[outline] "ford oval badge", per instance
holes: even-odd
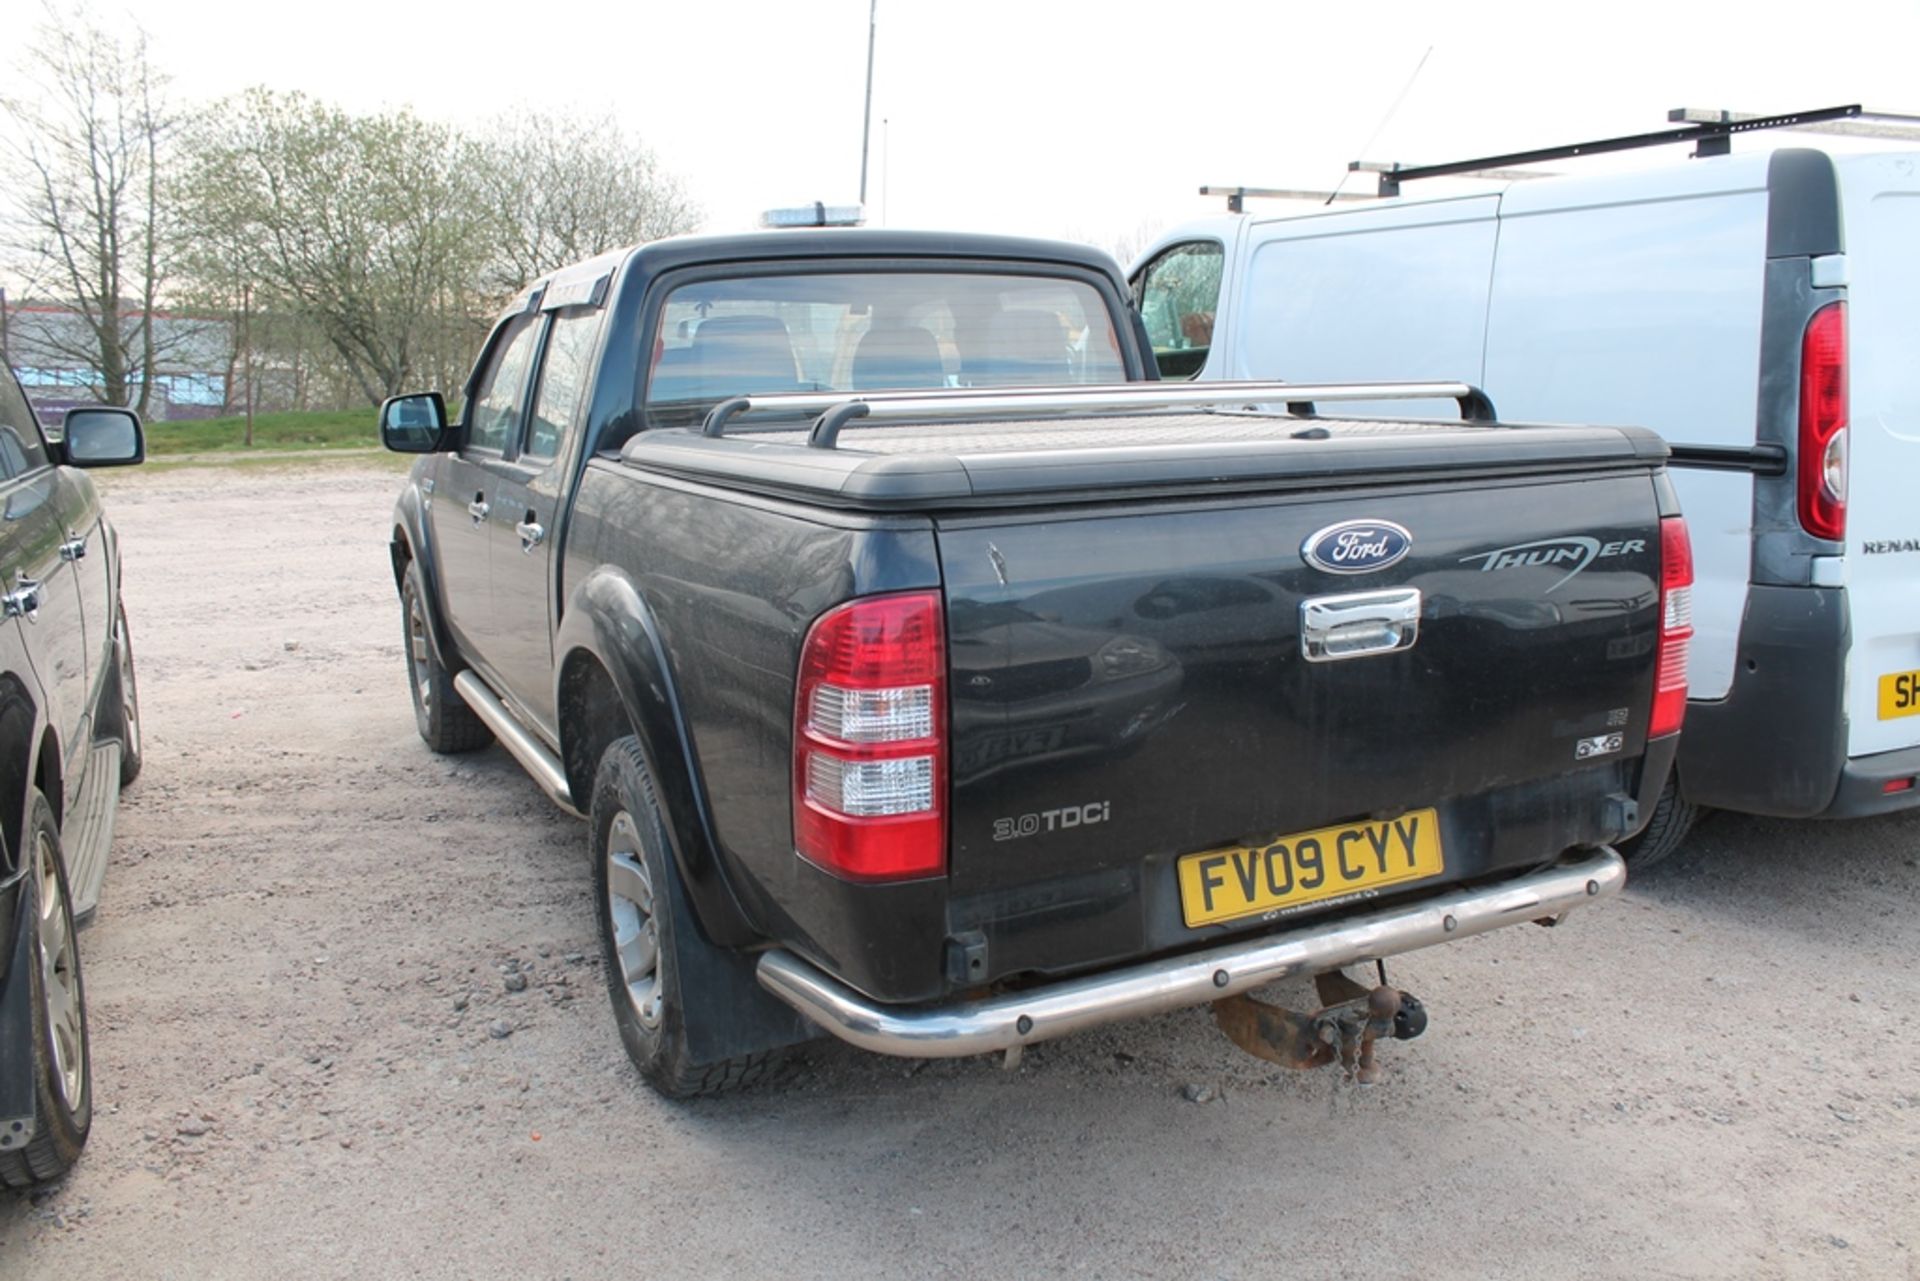
[[[1348,520],[1323,528],[1307,538],[1300,549],[1303,559],[1314,567],[1336,574],[1360,574],[1384,569],[1402,560],[1412,549],[1411,535],[1405,528],[1393,522],[1374,520]]]

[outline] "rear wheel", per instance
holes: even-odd
[[[87,1029],[83,985],[68,884],[52,809],[37,788],[31,795],[29,820],[21,842],[28,863],[25,885],[31,904],[29,927],[35,934],[30,947],[33,1051],[31,1057],[36,1108],[35,1134],[23,1147],[0,1151],[0,1186],[22,1188],[50,1181],[65,1173],[77,1159],[88,1137],[91,1119],[90,1048]]]
[[[129,631],[123,604],[117,604],[115,616],[114,650],[121,702],[120,723],[122,748],[120,771],[120,783],[123,788],[131,784],[139,775],[142,763],[142,746],[136,675]]]
[[[418,563],[409,562],[403,578],[402,595],[405,653],[410,690],[418,731],[431,750],[445,754],[473,751],[492,742],[492,733],[454,689],[452,676],[438,660],[432,641],[429,607]]]
[[[1618,848],[1630,867],[1640,871],[1666,859],[1679,849],[1704,810],[1681,797],[1676,778],[1670,775],[1656,804],[1647,826],[1636,836],[1620,843]]]
[[[680,1098],[715,1093],[751,1083],[768,1075],[782,1056],[779,1051],[740,1056],[711,1063],[694,1063],[688,1049],[687,1020],[703,1015],[682,988],[674,961],[678,947],[709,947],[688,918],[651,779],[635,737],[616,739],[601,757],[590,804],[590,847],[603,956],[614,1016],[628,1055],[650,1087],[667,1097]]]

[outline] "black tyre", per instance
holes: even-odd
[[[686,902],[669,850],[655,791],[636,738],[617,739],[603,754],[595,779],[589,817],[595,893],[604,964],[615,1020],[628,1054],[646,1082],[659,1093],[674,1099],[717,1093],[767,1077],[783,1056],[777,1051],[702,1063],[694,1063],[688,1051],[687,1020],[700,1017],[696,994],[683,993],[674,962],[677,947],[709,947],[687,916]]]
[[[1678,850],[1703,812],[1702,808],[1687,801],[1679,794],[1676,778],[1669,776],[1648,824],[1638,835],[1620,843],[1618,847],[1630,868],[1644,870],[1666,859]]]
[[[418,732],[432,751],[445,754],[468,752],[487,746],[494,736],[454,688],[452,675],[436,658],[430,632],[430,608],[417,563],[409,562],[403,578],[402,604],[406,665]]]
[[[59,1178],[75,1163],[87,1139],[91,1121],[91,1068],[83,985],[69,890],[56,826],[50,805],[37,789],[32,792],[29,819],[22,836],[22,853],[29,863],[24,886],[31,905],[28,927],[36,932],[31,958],[33,1066],[36,1103],[36,1129],[31,1139],[19,1148],[0,1151],[0,1187],[27,1188]]]
[[[120,769],[120,782],[122,789],[130,784],[139,776],[142,765],[142,744],[136,673],[130,635],[123,603],[116,603],[114,639],[114,649],[121,705],[119,726],[122,749]]]

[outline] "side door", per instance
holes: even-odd
[[[446,619],[465,658],[483,670],[491,670],[491,592],[489,550],[497,488],[506,470],[506,454],[518,430],[542,319],[538,312],[515,314],[501,323],[486,348],[481,367],[469,384],[461,431],[461,448],[442,462],[429,508]]]
[[[90,709],[98,707],[96,695],[112,663],[111,639],[114,622],[114,605],[108,558],[104,545],[103,509],[94,483],[85,472],[67,465],[55,468],[58,479],[53,503],[63,535],[60,554],[71,563],[80,600],[85,643],[82,647]]]
[[[67,513],[61,510],[61,470],[52,465],[36,419],[10,372],[0,373],[0,576],[0,611],[20,621],[28,655],[47,695],[48,719],[60,738],[65,779],[77,780],[88,741],[88,645],[82,603],[67,533]]]
[[[554,571],[564,560],[557,552],[565,510],[569,464],[584,415],[603,312],[589,305],[552,312],[523,428],[515,449],[496,477],[491,526],[492,625],[499,629],[489,654],[503,693],[534,723],[551,733],[555,726],[551,637],[556,626],[560,597]]]

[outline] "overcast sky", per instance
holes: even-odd
[[[1330,188],[1378,129],[1367,158],[1423,162],[1658,128],[1676,105],[1771,111],[1862,101],[1869,109],[1920,112],[1913,62],[1920,45],[1920,0],[1778,4],[1406,3],[1295,4],[1277,0],[1106,0],[880,0],[868,204],[875,223],[1077,236],[1109,244],[1222,206],[1195,193],[1201,183]],[[768,205],[853,199],[858,189],[869,0],[724,0],[433,5],[377,0],[265,6],[254,0],[95,0],[102,18],[124,13],[146,28],[178,98],[202,102],[253,84],[306,91],[355,108],[407,105],[428,116],[470,124],[519,107],[611,109],[687,181],[714,231],[744,228]],[[1424,56],[1427,61],[1391,119],[1381,122]],[[0,0],[16,14],[36,6]]]

